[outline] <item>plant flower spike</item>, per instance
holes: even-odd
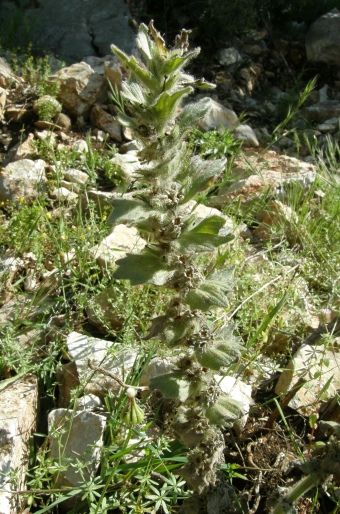
[[[226,368],[240,356],[241,345],[231,326],[215,325],[207,315],[215,307],[225,308],[228,304],[228,297],[233,287],[232,268],[216,269],[208,273],[202,265],[202,254],[209,252],[210,262],[217,247],[231,241],[234,237],[225,226],[223,214],[197,215],[193,200],[198,193],[206,190],[213,179],[225,171],[226,159],[204,161],[198,156],[193,156],[186,142],[188,133],[209,109],[209,98],[187,104],[180,109],[182,102],[195,88],[212,89],[213,85],[183,72],[184,67],[199,54],[200,49],[189,50],[188,31],[184,30],[176,38],[174,47],[169,50],[151,22],[149,26],[140,24],[136,42],[141,61],[112,45],[112,49],[129,73],[129,79],[123,83],[121,93],[125,109],[120,111],[119,120],[122,125],[131,128],[140,145],[139,157],[142,163],[137,176],[138,188],[127,196],[117,197],[113,202],[113,211],[107,221],[136,227],[147,243],[144,249],[116,261],[115,278],[129,280],[132,285],[151,284],[168,290],[169,302],[163,313],[152,320],[147,339],[157,339],[169,348],[175,357],[175,371],[151,380],[150,389],[160,389],[165,397],[178,399],[172,428],[189,451],[187,464],[179,471],[200,498],[206,497],[219,482],[218,465],[223,464],[224,439],[221,429],[230,424],[240,415],[239,405],[222,392],[215,379],[216,372],[226,373]],[[141,416],[132,396],[123,415],[124,421],[130,424]]]

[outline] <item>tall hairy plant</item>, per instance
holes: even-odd
[[[189,449],[188,462],[181,472],[192,488],[200,494],[205,493],[216,483],[216,465],[222,463],[224,446],[221,428],[234,420],[239,414],[239,406],[222,392],[215,379],[216,372],[222,372],[239,356],[240,344],[231,327],[213,324],[208,314],[213,307],[226,307],[233,285],[232,270],[228,268],[207,272],[200,264],[203,252],[210,252],[233,239],[222,215],[197,216],[193,201],[197,194],[208,188],[214,178],[225,170],[226,159],[204,161],[198,156],[193,156],[185,140],[188,132],[207,111],[209,102],[205,99],[181,107],[183,100],[197,87],[210,89],[214,86],[202,80],[196,80],[182,70],[199,53],[200,49],[189,50],[188,33],[185,29],[177,36],[174,47],[169,50],[151,22],[149,26],[141,24],[136,41],[141,60],[127,55],[113,44],[112,49],[129,73],[129,79],[123,83],[121,94],[125,107],[119,114],[119,121],[125,126],[132,128],[141,146],[139,156],[142,164],[138,172],[139,189],[130,194],[115,199],[109,221],[115,224],[123,223],[137,228],[147,241],[146,247],[137,253],[131,253],[116,262],[115,278],[129,280],[132,285],[153,284],[168,290],[169,301],[162,315],[152,320],[147,338],[160,340],[173,351],[176,366],[175,371],[152,380],[151,388],[161,390],[165,397],[178,398],[178,403],[172,426],[177,435]]]

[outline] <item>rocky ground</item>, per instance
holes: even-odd
[[[151,316],[161,311],[162,298],[150,289],[142,291],[118,285],[111,277],[116,257],[145,244],[134,230],[121,226],[110,228],[106,223],[112,197],[132,189],[139,163],[138,150],[132,133],[118,125],[107,79],[119,87],[125,75],[113,57],[91,57],[45,76],[42,70],[21,67],[21,73],[0,58],[0,132],[1,278],[0,317],[2,342],[0,396],[4,442],[0,449],[4,478],[0,512],[54,512],[49,500],[48,464],[41,464],[43,438],[37,438],[38,456],[31,456],[31,473],[25,483],[28,455],[27,445],[32,432],[50,432],[50,457],[57,459],[61,446],[52,429],[73,412],[73,421],[67,425],[68,442],[62,441],[71,459],[90,445],[97,447],[86,461],[82,484],[95,475],[109,412],[117,408],[119,385],[112,375],[124,380],[132,369],[131,378],[142,387],[163,370],[172,368],[169,359],[140,339]],[[339,346],[338,232],[339,212],[326,211],[337,199],[340,96],[338,67],[333,63],[309,66],[308,72],[301,74],[307,59],[303,33],[295,40],[273,39],[261,32],[248,41],[233,41],[207,62],[204,56],[195,72],[218,84],[211,96],[211,108],[192,144],[207,157],[226,155],[230,159],[225,177],[218,177],[200,208],[223,210],[236,236],[234,247],[224,250],[239,279],[226,319],[236,321],[249,350],[234,372],[233,381],[222,386],[243,403],[245,415],[225,436],[226,480],[237,493],[237,502],[231,495],[209,511],[224,512],[228,501],[233,512],[270,512],[276,493],[304,478],[304,461],[323,462],[313,442],[329,442],[329,433],[338,431]],[[338,512],[340,472],[333,469],[317,479],[296,504],[296,512]],[[150,446],[168,434],[166,405],[157,398],[145,404],[149,422],[157,409],[159,418],[153,432],[144,436]],[[155,512],[155,499],[139,510],[131,504],[141,483],[136,477],[133,485],[121,484],[121,503],[110,508],[126,512]],[[60,471],[53,487],[79,487],[79,476],[71,466]],[[147,455],[140,433],[136,434],[137,462]],[[318,77],[304,104],[299,105],[308,83],[317,71]],[[315,219],[329,231],[323,240],[312,223]],[[157,488],[162,482],[161,473],[154,469]],[[197,512],[190,502],[180,512]],[[124,455],[124,466],[131,464],[131,451]],[[21,468],[21,460],[25,464],[14,480],[12,470]],[[181,501],[167,506],[177,512]],[[215,130],[213,140],[205,139],[210,130]],[[22,495],[10,494],[11,490],[27,491]],[[46,478],[32,479],[44,470]],[[309,240],[316,237],[317,249]],[[41,415],[37,426],[37,405]],[[311,225],[316,231],[308,238]],[[157,512],[167,512],[163,504]]]

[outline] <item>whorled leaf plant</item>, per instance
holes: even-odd
[[[211,252],[234,238],[229,229],[225,228],[225,218],[218,213],[199,218],[191,204],[195,196],[206,189],[214,178],[225,170],[226,159],[205,161],[191,154],[185,139],[190,130],[209,108],[209,102],[205,99],[181,107],[183,100],[197,87],[211,89],[213,85],[182,72],[186,65],[199,54],[200,49],[189,50],[187,30],[183,30],[177,37],[173,48],[169,50],[151,22],[149,26],[140,24],[136,44],[141,60],[128,55],[112,44],[112,49],[129,73],[129,79],[123,83],[121,93],[125,105],[118,118],[122,125],[132,128],[141,148],[139,155],[142,164],[138,172],[139,188],[132,193],[115,199],[109,222],[136,227],[147,241],[146,247],[137,253],[131,253],[116,262],[115,278],[129,280],[133,285],[152,284],[168,289],[170,299],[163,315],[153,318],[147,338],[160,340],[177,354],[176,371],[154,379],[150,388],[160,389],[166,397],[176,397],[180,401],[172,427],[184,444],[190,449],[188,462],[181,472],[192,488],[200,494],[205,493],[216,481],[216,468],[223,460],[223,437],[220,428],[233,421],[239,414],[239,406],[221,391],[214,377],[215,373],[229,366],[239,355],[241,346],[231,327],[212,326],[206,314],[214,307],[226,307],[233,284],[232,269],[220,269],[206,274],[200,263],[202,252]]]

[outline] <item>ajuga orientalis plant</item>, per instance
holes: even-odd
[[[210,89],[213,85],[182,72],[186,65],[199,54],[200,49],[189,50],[188,31],[184,30],[176,37],[174,48],[168,49],[151,21],[149,27],[141,23],[136,40],[140,60],[126,54],[115,46],[111,48],[129,73],[129,79],[123,83],[121,93],[125,108],[118,114],[122,126],[131,127],[140,146],[139,157],[142,163],[138,173],[138,189],[128,195],[115,198],[113,211],[109,217],[109,222],[136,227],[147,243],[144,249],[116,261],[115,278],[129,280],[132,285],[151,284],[165,288],[169,291],[169,300],[163,315],[153,318],[147,338],[161,340],[175,355],[175,371],[152,380],[150,388],[161,390],[165,396],[179,399],[172,426],[176,434],[189,449],[188,462],[180,472],[195,491],[202,494],[215,484],[217,465],[223,463],[224,444],[221,428],[239,416],[239,406],[221,391],[215,378],[216,372],[223,371],[239,356],[240,344],[231,327],[212,324],[207,314],[213,307],[226,307],[233,285],[232,270],[228,268],[207,272],[202,264],[202,253],[212,251],[233,239],[223,214],[200,216],[195,211],[195,196],[208,188],[215,177],[223,173],[226,167],[226,159],[204,161],[198,156],[193,156],[186,142],[188,132],[209,109],[209,98],[181,106],[182,102],[196,87]]]

